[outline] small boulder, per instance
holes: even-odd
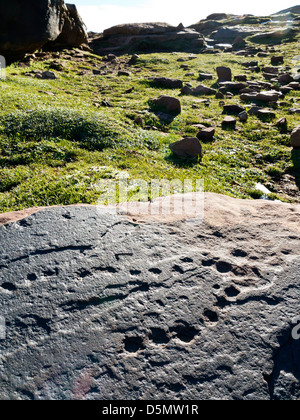
[[[145,125],[144,124],[144,121],[142,117],[141,116],[137,116],[134,121],[135,124],[141,126]]]
[[[222,66],[218,67],[217,66],[216,70],[218,77],[218,83],[222,82],[231,81],[232,81],[232,73],[230,68]]]
[[[295,127],[296,128],[292,131],[290,141],[291,146],[295,148],[300,148],[300,124],[299,126]]]
[[[200,130],[197,135],[197,137],[200,141],[209,142],[207,141],[212,141],[214,138],[215,133],[215,129],[212,127],[208,127],[210,128],[206,128],[200,129]]]
[[[288,111],[290,114],[300,114],[300,108],[292,107],[294,108],[289,108]]]
[[[260,109],[259,111],[258,109],[256,116],[260,119],[264,121],[268,121],[273,119],[276,118],[276,115],[274,111],[267,109]]]
[[[246,111],[242,111],[239,115],[238,113],[238,117],[241,122],[247,122],[248,118],[248,115]]]
[[[235,50],[237,49],[241,49],[246,47],[247,43],[246,42],[242,36],[238,35],[234,40],[232,45]]]
[[[222,128],[225,130],[235,130],[236,126],[236,119],[230,116],[226,116],[222,122]]]
[[[203,95],[215,95],[217,91],[214,89],[201,84],[194,88],[193,89],[191,85],[186,84],[181,90],[181,94],[184,95],[202,96]]]
[[[183,83],[181,80],[177,79],[170,78],[164,77],[157,77],[152,79],[152,82],[157,86],[168,89],[180,89],[183,87]]]
[[[265,73],[276,75],[278,75],[279,71],[280,70],[276,67],[272,67],[269,66],[265,67],[261,70]]]
[[[179,115],[181,112],[181,105],[180,100],[174,97],[169,96],[165,95],[161,95],[160,97],[154,99],[150,99],[150,103],[152,107],[162,111],[163,112],[174,115]]]
[[[130,65],[135,65],[139,59],[140,57],[139,55],[135,54],[133,54],[130,59],[128,63]]]
[[[193,91],[193,95],[197,96],[200,95],[214,95],[216,94],[216,90],[214,89],[201,84],[194,88]]]
[[[282,56],[272,56],[271,59],[271,64],[274,65],[283,64],[284,62],[284,57]]]
[[[241,75],[236,75],[234,78],[235,81],[238,82],[246,82],[247,80],[247,75],[245,74],[239,74]]]
[[[235,104],[230,104],[232,105],[225,105],[223,108],[223,113],[229,115],[238,115],[246,110],[245,109],[245,108]]]
[[[180,157],[187,158],[194,158],[201,157],[202,153],[202,147],[200,142],[198,138],[192,137],[186,137],[181,140],[176,142],[169,145],[170,150],[175,154]]]
[[[257,115],[258,111],[263,108],[256,106],[254,106],[250,108],[248,112],[249,115]]]
[[[118,76],[124,76],[128,77],[132,74],[128,71],[124,70],[119,70],[118,72]]]
[[[224,87],[227,91],[235,93],[239,92],[244,89],[247,88],[247,84],[246,83],[238,82],[219,82],[220,86],[220,88],[222,88]]]
[[[199,80],[211,80],[213,79],[213,75],[208,73],[199,73]]]
[[[217,100],[218,99],[224,99],[224,95],[221,91],[217,91],[215,96]]]
[[[56,80],[58,78],[57,75],[53,72],[49,71],[45,71],[45,72],[40,73],[40,77],[37,78],[39,78],[49,80]],[[39,75],[39,73],[36,74]]]
[[[285,74],[281,74],[278,78],[278,82],[283,85],[289,84],[290,83],[294,81],[294,78],[288,73],[283,73]]]
[[[263,91],[259,93],[258,93],[256,97],[256,100],[263,102],[277,102],[280,96],[280,95],[278,92],[274,91]]]
[[[288,125],[287,120],[285,117],[278,119],[275,125],[279,130],[279,131],[283,133],[287,131]]]

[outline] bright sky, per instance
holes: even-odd
[[[75,3],[89,31],[101,32],[105,29],[118,24],[124,23],[147,22],[166,22],[177,26],[181,22],[186,26],[197,22],[212,13],[219,12],[238,14],[268,15],[293,6],[297,5],[297,0],[253,0],[246,2],[235,0],[210,0],[203,2],[200,0],[185,0],[181,1],[171,0],[69,0],[65,1]]]

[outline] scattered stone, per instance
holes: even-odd
[[[144,121],[142,117],[141,116],[137,116],[134,121],[134,123],[140,126],[143,126],[144,125]]]
[[[35,78],[42,79],[54,80],[58,79],[58,78],[54,72],[46,71],[44,72],[36,72],[35,74]]]
[[[296,148],[300,148],[300,125],[296,127],[295,127],[291,134],[290,143],[292,147]]]
[[[300,108],[289,108],[288,112],[291,114],[300,114]]]
[[[248,112],[249,115],[257,115],[258,111],[262,109],[263,108],[256,106],[254,106],[250,108]]]
[[[256,114],[257,117],[262,120],[271,120],[277,117],[274,111],[267,109],[259,109]]]
[[[271,74],[274,75],[278,75],[279,71],[278,67],[272,67],[269,66],[265,67],[261,70],[265,73]]]
[[[294,82],[290,82],[287,86],[288,87],[290,87],[294,90],[299,90],[300,88],[300,83],[298,82],[292,81]]]
[[[278,78],[278,82],[281,84],[288,84],[294,81],[294,79],[289,73],[285,73],[281,75]]]
[[[246,82],[247,80],[247,75],[243,74],[239,75],[234,76],[234,80],[237,82]]]
[[[280,95],[278,92],[274,91],[263,91],[259,93],[258,93],[256,97],[257,102],[258,101],[265,102],[277,102],[280,96]]]
[[[274,65],[283,64],[284,62],[284,57],[282,56],[272,56],[271,59],[271,64]]]
[[[280,87],[280,92],[281,92],[285,95],[293,91],[293,88],[288,86],[287,84],[286,86],[284,86]]]
[[[268,53],[264,52],[261,52],[257,53],[258,58],[259,57],[264,57],[262,58],[268,57]]]
[[[181,95],[193,95],[193,87],[192,89],[191,85],[187,84],[181,89]]]
[[[199,131],[197,135],[197,137],[200,141],[209,142],[207,141],[212,141],[214,138],[215,132],[215,128],[211,127],[207,128],[204,128]]]
[[[170,89],[180,89],[183,87],[183,83],[181,80],[177,79],[170,78],[164,77],[155,77],[157,78],[153,78],[152,81],[155,85],[165,88]]]
[[[263,76],[266,80],[273,80],[274,78],[274,74],[272,73],[265,73],[264,71]]]
[[[194,88],[190,87],[192,86],[187,84],[181,89],[181,94],[184,95],[191,95],[195,96],[208,95],[215,95],[217,91],[214,89],[201,84]]]
[[[111,53],[107,55],[103,58],[104,61],[111,62],[115,62],[117,60],[117,56],[114,54]]]
[[[140,58],[140,56],[136,54],[133,54],[130,59],[128,63],[130,65],[135,65]]]
[[[102,99],[101,105],[105,107],[112,107],[111,103],[108,101],[104,99],[103,101]]]
[[[258,67],[258,61],[252,61],[250,62],[246,62],[242,63],[242,66],[249,68]]]
[[[288,125],[287,120],[285,117],[278,119],[275,125],[278,128],[280,132],[287,132]]]
[[[222,122],[222,128],[225,130],[235,130],[236,126],[236,119],[230,116],[228,116],[224,118]]]
[[[225,105],[223,108],[223,114],[232,115],[237,115],[245,111],[245,108],[235,104],[230,104],[232,105]]]
[[[211,80],[213,79],[213,75],[212,74],[204,73],[199,73],[199,80]]]
[[[224,99],[225,96],[224,95],[221,91],[216,92],[216,96],[215,94],[216,99]]]
[[[268,103],[273,102],[277,102],[280,96],[280,93],[276,91],[261,91],[263,92],[255,93],[244,93],[240,95],[240,99],[245,102],[252,101],[256,101]]]
[[[246,88],[247,88],[247,84],[240,82],[220,82],[219,85],[220,85],[220,89],[225,88],[227,91],[232,92],[238,93],[242,90]]]
[[[216,90],[212,88],[208,87],[204,85],[199,85],[193,89],[193,95],[197,96],[200,95],[214,95],[216,94]]]
[[[218,77],[218,83],[229,81],[233,80],[232,79],[232,73],[230,68],[222,66],[218,67],[217,66],[216,70]]]
[[[238,115],[239,120],[242,122],[247,122],[248,118],[248,115],[246,111],[244,111],[239,114]]]
[[[202,147],[200,142],[198,138],[190,137],[186,137],[181,140],[176,142],[169,145],[170,150],[175,154],[180,157],[189,158],[196,158],[201,156],[202,154]]]
[[[119,70],[118,72],[118,76],[124,76],[128,77],[132,74],[128,71],[124,70]]]
[[[165,95],[161,95],[160,97],[154,99],[150,99],[150,101],[151,105],[159,110],[160,110],[169,114],[175,115],[179,115],[181,112],[181,105],[180,100],[174,97],[169,96]]]
[[[132,88],[128,88],[127,91],[126,89],[124,93],[127,94],[129,94],[133,92],[135,88],[134,87],[130,87]]]

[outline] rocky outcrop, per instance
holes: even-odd
[[[84,27],[78,17],[75,6],[66,6],[62,0],[30,0],[26,1],[16,0],[11,0],[8,2],[1,2],[0,7],[1,24],[0,33],[0,54],[4,56],[8,62],[15,61],[21,59],[28,53],[32,53],[41,48],[49,42],[53,42],[61,36],[59,44],[65,48],[70,47],[79,47],[84,40],[84,36],[79,36]]]
[[[25,2],[20,0],[11,0],[8,2],[1,2],[0,7],[1,22],[0,35],[0,54],[4,56],[8,62],[22,58],[27,53],[32,53],[43,46],[47,41],[56,39],[61,32],[63,24],[63,0],[53,0],[50,2],[47,0],[29,0]]]
[[[292,40],[296,38],[299,34],[299,28],[295,28],[292,26],[290,27],[286,27],[281,29],[275,30],[270,31],[260,32],[250,37],[249,39],[251,42],[258,43],[266,44],[273,43],[280,43],[285,40]]]
[[[205,45],[203,36],[194,30],[185,28],[181,25],[175,27],[165,23],[138,23],[136,24],[127,24],[115,26],[104,31],[103,35],[97,38],[93,38],[90,44],[91,48],[97,53],[102,55],[108,52],[120,53],[123,52],[139,52],[162,51],[192,51],[199,52]]]
[[[295,14],[299,14],[300,16],[300,5],[296,6],[294,6],[290,8],[282,10],[282,11],[276,13],[276,15],[285,14],[289,14],[291,13]]]
[[[300,256],[299,206],[265,201],[239,200],[214,194],[205,194],[205,217],[161,216],[120,216],[101,212],[92,206],[51,208],[40,211],[23,220],[0,227],[1,267],[0,290],[1,317],[5,320],[6,332],[0,339],[0,399],[9,399],[166,400],[230,399],[295,400],[300,399],[300,340],[296,340],[299,329],[299,285]]]
[[[195,24],[191,25],[190,27],[202,33],[207,37],[206,41],[208,46],[216,46],[217,49],[223,49],[230,50],[230,45],[235,50],[241,49],[247,47],[246,40],[261,44],[266,44],[279,43],[292,40],[298,37],[300,32],[299,27],[299,6],[283,11],[275,15],[258,17],[251,15],[237,15],[213,14]],[[221,42],[221,48],[218,46]]]
[[[77,9],[75,5],[71,4],[65,4],[64,7],[64,14],[63,18],[64,22],[60,35],[53,41],[48,42],[43,48],[45,50],[55,50],[72,48],[77,47],[88,44],[88,37],[85,25],[79,14]]]

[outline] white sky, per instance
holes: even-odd
[[[282,2],[282,0],[252,0],[248,2],[243,2],[235,0],[227,0],[226,2],[218,0],[211,0],[204,2],[200,0],[184,0],[179,2],[176,0],[98,0],[74,0],[81,15],[89,30],[97,32],[101,32],[105,29],[115,25],[123,23],[144,22],[166,22],[177,26],[181,22],[186,26],[195,23],[212,13],[219,12],[238,14],[268,15],[296,5],[295,0]]]

